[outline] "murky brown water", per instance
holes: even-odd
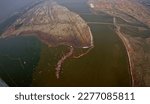
[[[121,41],[115,33],[112,26],[106,25],[98,25],[90,24],[94,40],[95,47],[86,55],[78,59],[69,58],[63,65],[63,69],[60,76],[62,78],[58,79],[56,78],[55,69],[57,63],[61,56],[67,51],[67,47],[63,46],[56,47],[50,48],[44,44],[39,42],[36,38],[32,39],[25,40],[25,42],[21,44],[17,44],[15,41],[20,40],[19,36],[15,38],[14,41],[9,41],[0,40],[4,45],[0,45],[0,51],[4,50],[7,51],[5,53],[1,53],[0,60],[0,73],[8,84],[12,86],[130,86],[130,78],[128,60],[126,52],[124,47]],[[102,22],[100,21],[107,22],[111,22],[111,17],[103,14],[96,16],[90,12],[87,6],[84,2],[58,2],[66,6],[70,9],[78,13],[87,21]],[[18,61],[11,60],[6,60],[4,65],[1,60],[3,60],[7,57],[1,54],[5,54],[6,53],[10,57],[17,57]],[[4,46],[10,47],[18,53],[11,55],[12,52],[10,50],[6,50]],[[24,70],[19,63],[21,57],[21,63],[25,64]],[[32,47],[32,46],[36,44],[36,47]],[[20,54],[18,57],[17,54]],[[20,38],[23,39],[24,37]],[[16,46],[21,45],[18,47]]]
[[[60,79],[56,79],[54,67],[54,65],[50,66],[50,62],[56,64],[59,58],[53,59],[57,61],[49,61],[53,58],[57,56],[54,54],[59,52],[58,49],[48,48],[47,46],[43,45],[41,57],[41,64],[39,64],[37,68],[38,69],[34,74],[35,78],[34,76],[33,85],[36,86],[130,86],[130,76],[128,66],[128,60],[125,49],[122,43],[118,37],[114,32],[111,26],[107,25],[90,25],[94,39],[94,43],[95,47],[86,55],[78,59],[69,58],[63,65],[63,70],[61,74],[61,78]],[[104,14],[97,16],[93,14],[88,10],[87,5],[77,2],[71,3],[73,2],[65,3],[61,2],[61,3],[69,8],[69,9],[74,11],[80,14],[87,22],[90,21],[94,21],[100,22],[104,20],[104,18],[106,22],[111,22],[111,18]],[[61,52],[63,50],[60,50],[60,54]]]

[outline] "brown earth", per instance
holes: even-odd
[[[67,44],[71,46],[83,48],[81,47],[89,47],[93,46],[92,37],[91,32],[88,26],[84,20],[77,14],[70,11],[65,7],[61,6],[56,3],[50,1],[46,1],[46,2],[41,3],[38,5],[29,10],[25,13],[19,18],[17,19],[15,23],[14,23],[2,34],[1,38],[5,38],[11,36],[23,35],[36,33],[37,35],[42,41],[51,46],[56,46],[62,44]]]
[[[15,36],[21,35],[22,36],[28,36],[32,35],[33,36],[37,36],[42,42],[46,44],[50,47],[55,47],[59,45],[68,45],[66,46],[70,47],[70,52],[66,53],[58,62],[56,66],[56,77],[59,78],[59,75],[61,67],[63,63],[67,58],[72,56],[73,54],[73,48],[85,48],[89,49],[93,47],[93,39],[90,28],[89,27],[85,21],[77,14],[67,9],[67,8],[57,4],[58,3],[48,0],[50,1],[44,1],[41,3],[35,6],[27,11],[19,18],[2,34],[1,38],[9,38]]]
[[[132,78],[132,86],[150,86],[150,13],[147,7],[142,4],[137,0],[89,0],[88,3],[92,10],[97,13],[103,12],[112,16],[116,19],[114,22],[114,26],[115,26],[114,30],[121,39],[124,44],[124,45],[126,48],[129,60],[131,76]],[[138,26],[137,27],[137,28],[126,27],[126,28],[118,24],[117,21],[116,17],[124,20],[125,21],[134,25],[138,22],[141,23],[141,26],[144,24],[145,26],[142,27]],[[146,34],[145,36],[145,32],[147,32]]]

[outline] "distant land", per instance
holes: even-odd
[[[108,14],[114,18],[113,25],[114,23],[114,29],[124,44],[125,47],[128,55],[130,67],[130,70],[132,78],[132,86],[150,86],[150,11],[148,7],[142,3],[146,1],[138,0],[89,0],[88,3],[92,10],[94,12],[97,14],[101,12]],[[130,26],[127,27],[123,26],[120,24],[125,24]]]

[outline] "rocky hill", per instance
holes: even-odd
[[[23,12],[22,16],[15,21],[2,35],[1,38],[8,38],[20,35],[23,36],[35,36],[39,38],[42,42],[46,44],[50,47],[55,47],[61,45],[66,45],[71,48],[68,49],[70,49],[68,53],[64,54],[60,60],[58,62],[56,66],[56,71],[57,69],[56,75],[58,79],[59,77],[59,73],[61,69],[61,66],[65,60],[73,54],[74,47],[75,48],[88,48],[86,49],[93,47],[93,39],[90,28],[89,27],[85,21],[77,14],[67,9],[67,8],[57,4],[58,3],[48,0],[46,1],[44,1],[37,5],[33,7],[24,13]]]
[[[61,45],[59,44],[64,44],[76,47],[80,47],[80,48],[84,47],[88,47],[92,46],[92,37],[91,32],[88,26],[84,20],[77,14],[74,13],[70,11],[66,8],[55,3],[50,1],[47,1],[37,5],[25,13],[19,18],[2,34],[1,38],[4,38],[12,36],[32,34],[37,33],[37,35],[41,40],[49,45],[54,46]]]

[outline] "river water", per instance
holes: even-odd
[[[69,58],[63,65],[63,69],[60,75],[62,77],[58,80],[55,75],[55,68],[58,61],[63,54],[67,51],[67,47],[63,46],[55,47],[50,48],[44,44],[34,37],[16,37],[12,39],[6,40],[0,40],[1,45],[0,46],[0,77],[7,83],[11,86],[131,86],[131,79],[130,77],[128,60],[125,48],[120,40],[113,30],[113,26],[111,25],[89,24],[93,35],[94,41],[94,48],[87,54],[77,59]],[[79,14],[85,21],[90,22],[105,22],[112,23],[112,17],[106,15],[102,13],[98,15],[94,15],[89,9],[84,0],[82,2],[78,0],[79,1],[63,0],[58,0],[59,3],[66,6],[71,10]]]

